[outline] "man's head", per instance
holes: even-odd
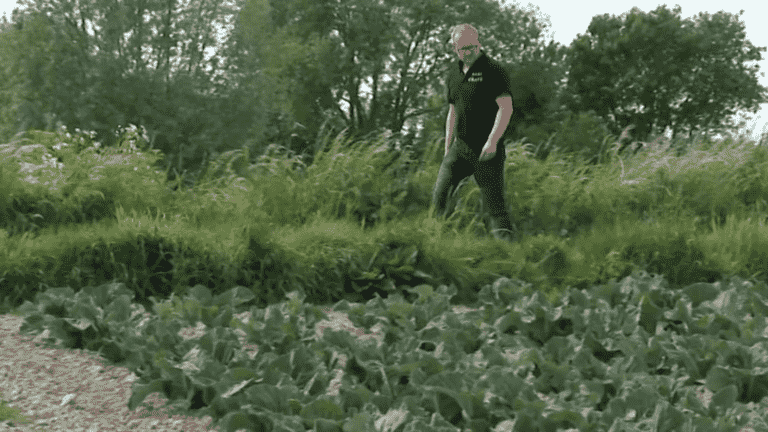
[[[479,57],[482,46],[479,41],[479,35],[477,30],[470,24],[461,24],[451,28],[451,41],[453,45],[454,51],[457,55],[465,64],[470,65]]]

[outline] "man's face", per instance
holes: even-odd
[[[462,60],[465,64],[472,64],[479,56],[481,47],[476,37],[468,37],[462,36],[456,44],[455,51],[461,61]]]

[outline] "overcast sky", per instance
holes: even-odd
[[[722,10],[737,15],[742,8],[745,12],[740,18],[745,24],[747,38],[755,46],[768,47],[768,28],[765,24],[765,20],[768,15],[768,2],[751,0],[732,0],[725,2],[721,0],[678,0],[673,2],[663,3],[656,0],[592,0],[584,1],[562,0],[542,0],[536,3],[541,17],[547,17],[551,25],[547,34],[560,44],[569,45],[578,34],[584,34],[593,16],[607,13],[617,16],[628,11],[635,6],[646,12],[656,9],[659,5],[666,4],[671,11],[679,3],[683,19],[688,18],[702,12],[715,13]],[[760,109],[746,125],[754,128],[754,135],[758,137],[763,131],[768,132],[768,104],[762,104]],[[0,0],[0,15],[5,13],[10,21],[12,11],[16,4],[16,0]],[[763,60],[759,62],[761,74],[768,75],[768,52],[762,52]],[[768,87],[768,78],[760,75],[759,80],[762,85]],[[532,7],[526,2],[517,2],[524,9]],[[497,0],[510,5],[510,0]]]

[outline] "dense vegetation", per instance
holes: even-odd
[[[6,234],[0,241],[0,291],[4,310],[26,316],[22,332],[38,333],[47,327],[62,346],[96,351],[140,375],[130,403],[134,407],[149,393],[160,390],[184,412],[210,415],[226,430],[385,430],[389,431],[508,430],[643,430],[738,431],[747,425],[758,431],[766,429],[766,266],[768,259],[766,228],[767,149],[742,139],[675,141],[657,138],[635,156],[621,158],[613,141],[595,166],[555,148],[540,161],[525,142],[508,143],[506,190],[521,239],[512,244],[492,239],[484,227],[477,186],[470,180],[458,193],[455,212],[445,221],[431,216],[430,197],[440,162],[429,157],[420,169],[409,169],[390,152],[385,138],[369,143],[326,142],[310,167],[277,155],[252,162],[238,153],[216,161],[194,189],[172,189],[152,166],[154,154],[142,152],[142,136],[135,132],[125,133],[118,148],[96,149],[87,135],[61,133],[32,132],[15,144],[43,144],[47,166],[36,185],[24,181],[17,163],[6,157],[0,165],[0,218]],[[359,342],[347,334],[327,331],[321,339],[312,338],[314,325],[326,305],[347,312],[355,325],[368,329],[378,324],[385,336],[383,344]],[[325,394],[338,353],[349,357],[339,395]],[[260,352],[253,360],[240,353],[234,331],[242,328]],[[207,327],[203,339],[182,342],[177,330],[200,321]],[[147,325],[136,329],[136,313],[146,310],[153,314]],[[254,319],[247,326],[231,318],[233,314],[248,310]],[[705,388],[714,394],[706,407],[694,395]],[[479,310],[459,315],[450,309],[458,303]],[[443,144],[436,139],[426,153],[437,155]],[[58,178],[57,190],[45,182]]]
[[[146,128],[148,145],[166,155],[161,163],[170,181],[184,173],[189,187],[208,162],[229,151],[248,148],[252,155],[261,155],[274,142],[312,161],[326,132],[333,137],[343,130],[358,138],[385,131],[392,135],[392,145],[410,149],[420,161],[432,141],[444,136],[447,110],[445,82],[448,67],[457,61],[448,38],[452,26],[468,22],[478,28],[484,51],[507,66],[513,86],[514,113],[506,132],[510,138],[542,146],[554,132],[561,148],[583,153],[587,160],[602,151],[602,128],[617,136],[630,125],[632,141],[650,141],[649,134],[671,130],[674,138],[697,132],[719,132],[733,128],[733,114],[756,111],[768,99],[768,90],[759,83],[761,54],[766,48],[752,45],[739,15],[722,12],[711,14],[662,6],[648,12],[633,8],[620,15],[596,15],[568,46],[549,37],[550,23],[537,7],[497,1],[443,0],[404,2],[397,0],[272,0],[194,1],[174,3],[158,0],[110,2],[80,0],[75,3],[37,0],[14,12],[11,23],[0,23],[0,141],[8,142],[16,133],[33,129],[55,131],[59,126],[95,132],[96,140],[112,148],[122,126],[133,124]],[[593,134],[565,139],[584,116],[591,116]]]
[[[739,16],[721,12],[683,19],[679,7],[596,16],[569,47],[547,40],[547,22],[532,8],[466,0],[393,1],[237,0],[232,2],[98,1],[58,2],[34,1],[0,24],[0,142],[12,141],[4,150],[32,144],[43,163],[34,185],[6,151],[0,157],[0,297],[1,309],[25,316],[24,333],[49,328],[63,346],[97,351],[143,376],[130,403],[160,389],[185,412],[210,414],[227,429],[428,431],[433,430],[737,430],[743,424],[765,431],[765,379],[766,148],[738,137],[715,142],[699,134],[729,130],[735,109],[753,111],[767,98],[755,65],[765,48],[751,45]],[[475,183],[470,179],[455,197],[456,211],[446,220],[434,218],[429,202],[441,159],[445,126],[444,67],[456,60],[446,40],[450,27],[463,21],[477,26],[486,52],[508,65],[514,86],[514,114],[508,130],[506,190],[520,240],[510,245],[488,237]],[[338,332],[307,338],[324,305],[346,311],[359,327],[383,326],[384,346],[363,345]],[[250,362],[234,348],[232,314],[246,309],[257,319],[244,329],[262,353]],[[323,393],[337,354],[350,357],[339,396]],[[197,342],[180,342],[174,328],[203,321],[207,335]],[[152,312],[152,319],[134,335],[126,331],[139,310]],[[194,350],[199,373],[178,366]],[[451,303],[479,309],[454,315]],[[705,407],[692,394],[713,393]],[[13,413],[0,400],[0,419]],[[668,127],[673,139],[654,138]],[[622,150],[642,142],[630,156]]]

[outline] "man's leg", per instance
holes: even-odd
[[[456,191],[460,182],[473,173],[473,168],[472,163],[467,157],[467,153],[468,149],[461,148],[459,140],[456,140],[443,160],[439,170],[437,180],[433,192],[432,202],[435,209],[435,217],[445,218],[453,212],[455,203],[451,198]]]
[[[514,242],[517,238],[517,234],[511,222],[510,215],[507,208],[504,190],[504,164],[506,157],[503,149],[499,148],[498,152],[491,160],[483,162],[477,162],[474,177],[482,193],[484,210],[490,214],[490,231],[495,238]]]

